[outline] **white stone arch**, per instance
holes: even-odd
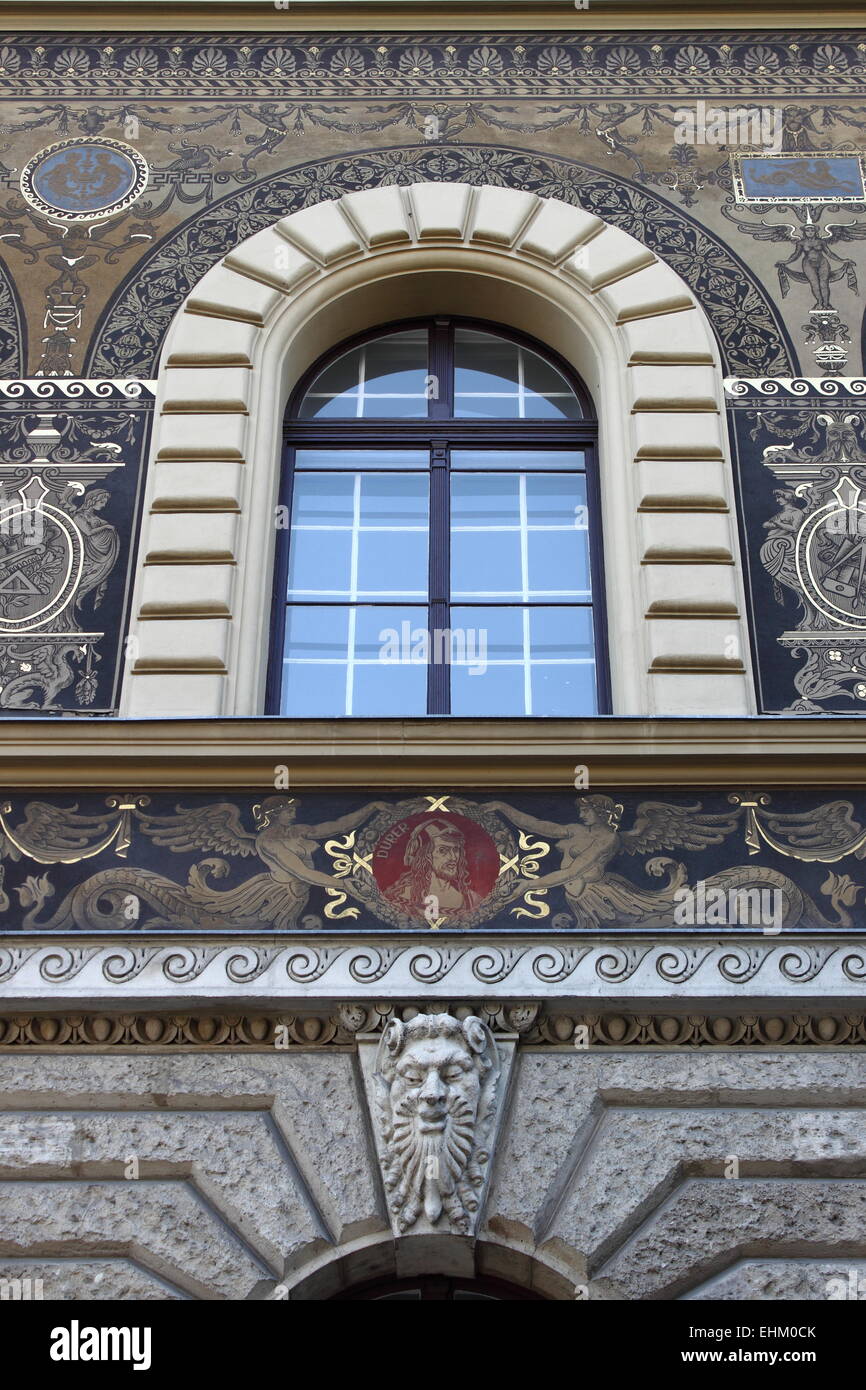
[[[126,716],[236,716],[262,713],[271,616],[274,515],[281,461],[281,426],[287,397],[300,376],[322,353],[356,333],[396,319],[431,314],[468,314],[532,334],[569,360],[593,394],[599,416],[602,506],[614,714],[739,715],[753,711],[732,476],[725,426],[719,352],[705,315],[685,281],[636,239],[579,208],[512,189],[433,183],[365,190],[294,213],[243,242],[203,277],[177,313],[163,351],[131,629],[134,658],[125,684],[122,711]]]

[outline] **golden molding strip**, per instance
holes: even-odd
[[[107,792],[273,790],[277,768],[287,768],[292,790],[424,788],[573,787],[575,765],[587,766],[592,787],[678,786],[844,787],[847,792],[866,785],[866,728],[861,720],[823,716],[793,718],[668,719],[618,718],[561,720],[467,719],[321,720],[251,719],[223,720],[6,719],[0,722],[0,791],[51,789],[69,795],[88,788]]]
[[[668,27],[693,29],[760,28],[783,24],[785,28],[821,29],[862,25],[862,5],[842,4],[816,6],[803,0],[765,0],[757,6],[746,0],[729,0],[710,6],[677,0],[647,5],[645,0],[592,0],[587,10],[577,11],[572,0],[442,0],[353,0],[291,0],[290,9],[277,11],[272,0],[178,0],[170,6],[150,0],[79,0],[43,0],[38,12],[38,27],[47,30],[101,30],[204,31],[214,35],[225,29],[352,31],[398,24],[401,29],[431,31],[438,26],[484,31],[552,27],[580,32],[604,29],[651,30]],[[0,15],[8,28],[34,29],[33,5],[6,2],[0,4]]]
[[[253,1051],[262,1053],[330,1047],[352,1048],[359,1034],[377,1033],[394,1017],[407,1019],[421,1012],[452,1012],[461,1017],[473,1012],[484,1019],[498,1035],[518,1038],[521,1047],[565,1047],[580,1050],[629,1047],[696,1048],[866,1047],[866,1015],[800,1014],[721,1014],[715,1015],[542,1013],[537,1004],[494,1005],[489,1002],[455,1007],[439,1001],[433,1004],[398,1006],[347,1004],[334,1013],[226,1015],[126,1014],[12,1015],[0,1018],[0,1052],[27,1050],[49,1053],[72,1050],[101,1052]]]

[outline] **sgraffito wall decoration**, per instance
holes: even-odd
[[[741,512],[761,706],[766,713],[860,713],[866,703],[866,390],[866,381],[855,379],[840,385],[826,380],[728,382],[730,414],[742,501]]]
[[[22,793],[0,803],[0,928],[31,933],[180,931],[241,933],[418,931],[422,932],[547,931],[573,933],[727,931],[773,934],[851,929],[866,886],[860,862],[866,855],[866,812],[838,796],[740,790],[702,794],[666,791],[657,797],[611,791],[583,795],[519,794],[514,800],[442,793],[364,801],[356,795],[276,794],[220,800],[214,797],[123,794],[39,799]]]
[[[42,583],[63,608],[40,622],[41,646],[23,627],[41,613],[33,564],[21,568],[0,529],[0,710],[113,712],[151,398],[122,398],[124,381],[156,379],[164,336],[185,297],[205,272],[240,241],[295,210],[363,188],[438,179],[525,189],[587,208],[651,248],[683,277],[708,315],[729,378],[841,382],[864,370],[859,327],[866,263],[866,43],[862,32],[822,30],[452,33],[299,33],[26,33],[0,41],[2,156],[0,160],[0,377],[7,381],[112,382],[116,400],[85,394],[44,428],[22,400],[4,396],[0,462],[6,511],[12,522],[29,478],[7,470],[34,461],[27,431],[56,428],[63,440],[37,469],[61,565],[80,551],[82,580],[66,603],[49,568]],[[748,555],[749,598],[761,711],[811,714],[861,711],[858,601],[832,588],[854,582],[845,554],[831,556],[822,523],[798,553],[791,529],[828,506],[840,471],[818,388],[781,404],[775,431],[759,397],[729,398]],[[73,474],[48,473],[74,460],[105,472],[77,494]],[[756,124],[743,119],[744,104],[757,110]],[[858,422],[836,424],[863,439]]]
[[[19,286],[30,331],[28,360],[16,375],[150,375],[166,323],[193,281],[225,252],[229,217],[238,218],[234,242],[299,207],[377,183],[436,178],[524,187],[571,201],[596,200],[595,210],[638,236],[657,232],[680,274],[698,276],[732,375],[797,374],[822,346],[846,350],[815,360],[818,370],[841,371],[853,351],[841,331],[859,317],[857,251],[846,244],[858,201],[852,182],[864,151],[866,47],[859,31],[723,32],[306,33],[19,35],[0,44],[4,149],[0,178],[0,255]],[[756,102],[771,120],[774,150],[748,161],[750,141],[718,139],[704,121],[700,138],[682,140],[682,111],[734,109]],[[811,254],[797,256],[805,241],[857,264],[832,283],[833,328],[812,321]],[[775,268],[785,236],[788,293]],[[134,333],[137,310],[147,322],[139,343]]]
[[[154,395],[151,381],[0,381],[0,713],[23,711],[105,713],[116,708],[135,539]]]
[[[715,328],[726,370],[738,376],[767,371],[784,375],[794,371],[795,354],[777,310],[761,284],[730,246],[660,194],[642,188],[630,179],[614,178],[570,160],[542,158],[529,151],[498,146],[467,145],[458,149],[432,150],[428,147],[384,150],[300,167],[221,200],[188,220],[178,231],[145,254],[98,324],[87,369],[95,375],[153,375],[162,342],[179,304],[206,271],[239,242],[291,212],[364,187],[437,181],[516,187],[578,205],[629,233],[661,256],[688,282]]]

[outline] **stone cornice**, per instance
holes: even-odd
[[[855,26],[862,24],[862,8],[848,3],[818,8],[804,0],[764,0],[758,7],[745,0],[727,0],[715,7],[679,0],[648,6],[644,0],[591,0],[586,10],[577,10],[572,0],[438,0],[352,0],[291,0],[288,9],[278,9],[271,0],[181,0],[169,7],[151,0],[78,0],[48,0],[39,8],[38,27],[47,30],[81,31],[108,27],[122,31],[149,29],[155,32],[205,29],[214,34],[234,26],[288,32],[315,29],[349,31],[362,27],[396,25],[403,29],[431,31],[456,25],[466,30],[507,30],[543,27],[590,32],[598,29],[655,30],[667,27],[716,29],[782,26],[786,29]],[[34,27],[34,10],[16,0],[0,3],[0,15],[7,29]]]
[[[183,720],[7,719],[0,722],[0,789],[118,790],[274,788],[277,769],[287,769],[290,789],[352,788],[567,787],[573,785],[576,766],[586,767],[591,786],[811,786],[852,788],[866,785],[866,727],[861,720],[819,716],[797,718],[534,720],[398,720],[292,721],[279,719]]]

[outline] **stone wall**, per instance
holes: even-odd
[[[321,1298],[366,1278],[426,1272],[497,1275],[556,1299],[828,1299],[866,1271],[863,1231],[864,1083],[859,1054],[801,1049],[608,1051],[526,1047],[517,1053],[487,1201],[475,1236],[396,1234],[390,1227],[363,1082],[355,1050],[242,1055],[3,1056],[0,1069],[0,1161],[4,1217],[0,1259],[2,1278],[42,1278],[45,1298],[202,1299]]]

